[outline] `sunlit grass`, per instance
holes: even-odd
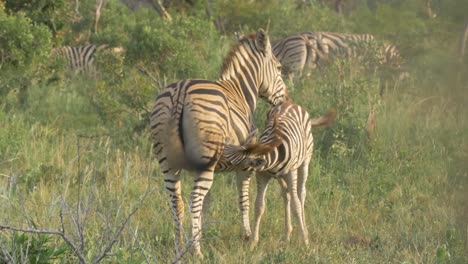
[[[465,259],[466,241],[458,215],[464,197],[461,193],[465,187],[452,186],[451,182],[467,183],[455,173],[463,173],[454,161],[466,158],[466,120],[459,118],[461,107],[449,104],[451,98],[446,94],[411,96],[396,91],[385,96],[377,110],[377,136],[373,142],[368,142],[364,131],[352,130],[360,134],[351,135],[356,141],[346,140],[349,125],[357,124],[364,130],[368,106],[356,107],[352,115],[353,120],[343,120],[350,115],[342,114],[335,125],[344,135],[338,138],[328,137],[329,129],[318,129],[315,134],[317,149],[310,171],[306,204],[307,222],[312,244],[309,248],[304,248],[295,229],[293,239],[289,245],[284,242],[284,208],[278,185],[272,180],[267,195],[267,210],[262,222],[260,242],[255,251],[251,251],[247,243],[241,240],[234,174],[218,174],[212,189],[211,201],[207,214],[202,246],[209,263],[364,263],[433,263],[439,261],[437,253],[443,248],[451,254],[449,260],[462,263]],[[28,227],[28,219],[41,229],[60,229],[60,210],[65,211],[66,229],[73,233],[74,225],[68,215],[75,212],[79,196],[82,208],[89,208],[84,233],[88,258],[92,260],[135,205],[139,207],[111,252],[108,262],[167,262],[173,258],[174,237],[170,209],[157,165],[152,160],[148,134],[144,133],[134,148],[122,150],[111,136],[84,136],[77,133],[64,133],[57,127],[34,122],[29,128],[25,119],[5,119],[6,130],[20,128],[14,160],[4,160],[1,165],[2,221],[17,226]],[[300,95],[298,101],[312,112],[321,114],[337,100],[325,97],[328,101],[316,103],[316,90],[298,86],[292,93],[293,97]],[[183,174],[183,194],[187,207],[192,180],[190,175]],[[330,140],[331,148],[322,150],[319,146],[323,140]],[[252,180],[251,194],[252,208],[255,197],[255,181]],[[138,205],[139,198],[148,190],[152,191],[142,203]],[[189,232],[189,216],[187,211],[184,223]],[[54,244],[63,244],[59,237],[54,237]],[[263,118],[265,110],[259,109],[259,117]],[[63,208],[63,201],[69,206],[69,212]]]

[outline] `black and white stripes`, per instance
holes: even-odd
[[[252,240],[254,246],[258,242],[260,222],[265,209],[265,194],[268,182],[272,178],[277,178],[281,186],[285,205],[285,219],[286,237],[289,241],[292,230],[290,211],[292,209],[298,221],[304,243],[308,244],[308,234],[305,222],[304,208],[306,193],[305,185],[308,175],[309,164],[312,158],[313,150],[313,143],[312,128],[329,124],[334,118],[336,114],[332,111],[324,116],[312,120],[306,110],[290,101],[286,101],[282,104],[272,108],[268,114],[266,127],[260,138],[258,143],[250,143],[242,145],[227,144],[222,157],[230,162],[240,170],[257,170],[257,197],[255,207],[255,222]]]
[[[71,70],[78,73],[94,74],[95,70],[95,53],[107,48],[109,46],[105,44],[101,45],[89,44],[79,46],[65,46],[58,48],[54,48],[52,51],[52,55],[61,58],[63,58],[68,65]]]
[[[288,75],[290,80],[296,72],[300,77],[303,75],[309,75],[311,71],[319,67],[323,67],[330,61],[336,58],[342,58],[347,59],[360,57],[366,52],[369,45],[375,44],[379,45],[376,55],[379,65],[385,67],[400,68],[404,62],[396,46],[385,42],[381,43],[375,40],[374,36],[370,34],[352,34],[329,32],[305,32],[294,34],[275,42],[273,48],[275,55],[283,65],[283,74]]]
[[[184,208],[181,194],[180,173],[182,169],[189,170],[194,177],[194,183],[191,196],[191,220],[195,254],[201,256],[200,241],[202,225],[202,211],[204,199],[211,187],[215,170],[221,170],[217,165],[227,139],[236,144],[242,144],[251,130],[253,117],[258,97],[264,97],[271,105],[277,105],[285,99],[287,91],[281,76],[281,65],[273,54],[268,35],[262,29],[255,34],[242,37],[224,61],[221,77],[216,81],[189,79],[174,83],[165,88],[156,99],[151,116],[151,128],[154,152],[159,163],[164,179],[166,189],[171,201],[173,218],[176,230],[176,247],[179,251],[183,245],[182,221]],[[239,194],[239,201],[243,222],[244,236],[249,237],[251,233],[248,214],[249,210],[248,188],[249,178],[247,173],[238,173],[237,179]]]

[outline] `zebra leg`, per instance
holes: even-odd
[[[282,194],[284,202],[285,210],[285,231],[286,241],[290,242],[290,238],[293,228],[292,229],[291,219],[291,209],[290,198],[290,194],[288,191],[288,187],[286,182],[283,177],[283,176],[278,177],[278,181],[280,185],[282,190]]]
[[[243,228],[243,232],[242,236],[244,240],[249,240],[251,233],[249,214],[249,210],[250,206],[249,201],[249,194],[250,176],[251,172],[236,172],[237,180],[237,185],[239,197],[238,198],[240,211],[241,213]]]
[[[302,216],[302,208],[298,194],[297,189],[297,170],[293,170],[288,173],[287,177],[288,193],[290,194],[291,198],[291,206],[294,213],[298,221],[300,228],[301,233],[302,235],[302,239],[307,246],[309,243],[305,227]]]
[[[204,198],[211,188],[213,182],[213,178],[214,174],[212,170],[208,171],[196,172],[194,174],[194,183],[191,195],[191,214],[192,232],[193,246],[195,251],[195,255],[203,258],[201,251],[200,242],[202,234],[202,215]]]
[[[181,184],[179,176],[181,171],[179,170],[167,170],[164,175],[165,188],[168,194],[171,201],[171,205],[173,220],[175,226],[176,236],[175,242],[176,246],[176,255],[178,255],[182,249],[184,243],[183,224],[184,209],[184,205],[181,194]]]
[[[305,217],[305,212],[304,205],[305,207],[306,189],[306,183],[308,176],[308,172],[310,161],[310,159],[306,159],[303,164],[299,167],[298,172],[298,194],[300,201],[301,205],[302,217],[303,224],[304,222],[306,236],[308,237],[308,232]]]
[[[270,177],[261,173],[257,173],[256,175],[257,187],[257,195],[255,205],[255,222],[253,232],[253,236],[251,239],[251,249],[253,249],[257,244],[259,240],[259,232],[261,219],[264,213],[266,204],[265,201],[265,196],[268,185],[268,180],[269,182]]]

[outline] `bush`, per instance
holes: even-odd
[[[222,56],[220,52],[220,44],[214,45],[212,43],[219,43],[219,36],[210,22],[202,18],[194,17],[183,18],[175,16],[172,23],[166,23],[162,19],[154,17],[154,14],[149,11],[140,11],[139,19],[136,24],[129,32],[129,40],[127,48],[127,55],[128,63],[142,65],[163,76],[168,76],[175,79],[190,78],[207,78],[214,75],[214,70],[213,63],[208,63],[212,56]]]
[[[0,262],[9,263],[50,263],[55,260],[62,259],[62,260],[70,253],[66,244],[62,244],[56,247],[50,243],[51,236],[42,234],[38,235],[30,235],[14,233],[9,243],[10,248],[10,252],[4,251],[0,251]],[[7,239],[0,237],[0,244],[6,245],[3,240]],[[6,247],[4,250],[8,250]]]
[[[51,34],[47,27],[40,25],[34,25],[30,19],[21,12],[13,15],[8,15],[0,3],[0,78],[2,81],[0,84],[0,104],[5,104],[4,97],[16,88],[20,103],[24,103],[27,96],[27,90],[32,78],[40,76],[43,63],[47,58],[50,50],[51,40]]]
[[[72,15],[71,1],[61,0],[48,1],[36,0],[24,0],[20,1],[12,0],[6,0],[5,3],[6,10],[10,13],[22,13],[31,20],[33,24],[39,24],[47,27],[55,34],[59,31],[63,31],[67,30],[67,25],[70,23],[69,18],[74,16]]]

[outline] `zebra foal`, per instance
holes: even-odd
[[[212,185],[215,171],[229,170],[229,168],[217,166],[224,148],[227,137],[235,144],[243,144],[251,130],[258,97],[262,97],[272,105],[276,105],[284,101],[287,91],[281,76],[281,65],[273,54],[268,35],[262,29],[253,34],[240,38],[237,45],[233,47],[224,61],[220,79],[213,81],[194,79],[182,80],[171,84],[162,91],[155,101],[151,115],[151,130],[154,153],[159,163],[167,192],[171,202],[172,214],[176,232],[176,254],[180,255],[183,240],[182,225],[184,206],[181,194],[180,173],[182,169],[188,170],[194,178],[194,182],[191,195],[191,232],[195,254],[202,257],[200,246],[203,202]],[[237,172],[237,183],[239,194],[239,204],[242,217],[244,235],[247,239],[251,234],[248,214],[249,210],[248,190],[250,178],[248,172]]]
[[[307,245],[309,241],[305,220],[304,208],[306,193],[306,182],[308,175],[309,166],[313,153],[313,143],[312,128],[329,124],[334,120],[336,113],[332,111],[318,118],[311,119],[307,111],[298,105],[289,100],[269,110],[266,127],[260,138],[258,143],[250,143],[243,145],[226,144],[223,154],[223,158],[229,161],[240,170],[253,170],[257,171],[256,177],[257,181],[257,196],[255,206],[255,221],[252,239],[252,248],[258,243],[259,237],[260,222],[265,209],[265,195],[270,178],[276,178],[280,183],[285,206],[285,226],[286,240],[290,240],[292,230],[291,219],[291,208],[298,222],[303,242]]]

